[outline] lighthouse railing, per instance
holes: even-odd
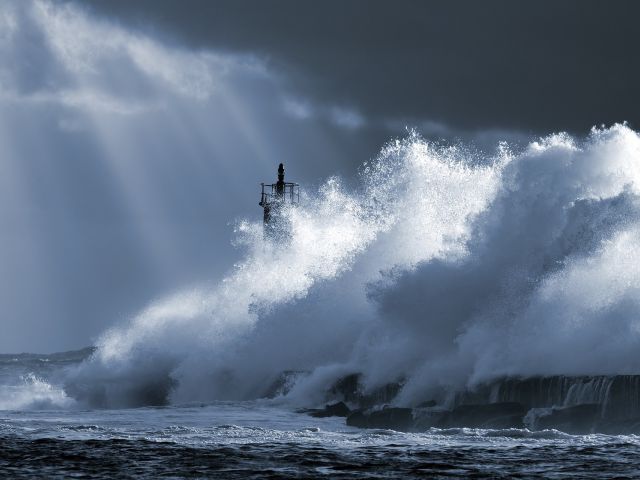
[[[277,202],[289,203],[295,205],[299,203],[299,184],[290,182],[284,182],[284,188],[281,194],[277,192],[277,183],[269,184],[261,183],[261,188],[262,186],[260,206],[270,205]]]

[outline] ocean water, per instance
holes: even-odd
[[[360,430],[345,426],[342,418],[316,419],[284,409],[252,402],[227,402],[207,405],[111,410],[4,412],[0,415],[0,471],[7,477],[56,476],[139,477],[296,478],[382,478],[419,477],[524,478],[614,478],[639,476],[640,438],[599,435],[571,436],[556,431],[530,432],[523,430],[502,431],[463,429],[438,430],[417,434],[402,433],[388,430]]]
[[[559,132],[518,144],[499,143],[488,152],[466,144],[434,141],[413,132],[385,144],[376,157],[362,164],[356,177],[318,179],[317,186],[303,185],[299,206],[281,210],[286,231],[265,237],[261,213],[235,221],[231,240],[238,250],[236,264],[225,273],[151,301],[129,318],[112,318],[112,327],[96,338],[96,350],[54,355],[0,355],[0,472],[2,477],[322,477],[615,477],[638,477],[636,436],[573,436],[554,431],[450,429],[413,434],[348,428],[340,418],[316,419],[296,411],[331,402],[330,386],[347,375],[360,374],[365,392],[390,384],[402,385],[392,405],[409,408],[431,400],[442,406],[454,393],[507,377],[640,375],[640,135],[626,124],[616,124],[574,136]],[[63,132],[96,145],[96,156],[116,182],[109,194],[131,207],[131,234],[159,265],[177,262],[171,236],[182,227],[140,228],[139,215],[172,207],[162,187],[175,182],[174,169],[198,165],[214,161],[212,155],[245,144],[264,151],[249,121],[252,110],[235,103],[237,78],[260,73],[260,65],[230,63],[227,57],[167,47],[152,38],[99,20],[70,3],[42,1],[0,2],[0,51],[6,54],[7,104],[27,105],[27,111],[8,109],[5,140],[7,202],[33,214],[45,199],[58,199],[66,212],[65,185],[76,185],[76,172],[62,175],[48,158],[94,158],[49,149]],[[239,120],[252,141],[229,140],[208,118],[226,119],[224,112]],[[285,392],[270,401],[262,398],[283,372],[294,372]],[[32,75],[30,62],[15,62],[41,47],[43,75]],[[224,174],[228,187],[263,180],[239,170],[237,178]],[[44,290],[51,285],[36,267],[47,256],[27,255]],[[628,408],[630,424],[640,418],[637,387]],[[73,297],[73,288],[53,303],[69,306],[88,299]],[[170,142],[165,165],[159,162],[159,136]],[[32,197],[31,171],[38,172],[37,188],[52,187]],[[46,312],[52,298],[29,295]],[[607,398],[577,389],[575,399]],[[45,142],[54,118],[61,128]],[[288,180],[296,180],[296,164],[288,165]],[[22,88],[26,77],[35,79],[34,90]],[[148,90],[141,103],[126,100]],[[223,231],[231,217],[210,227]],[[122,96],[128,78],[136,88]],[[54,238],[38,234],[43,245]]]
[[[435,145],[415,134],[388,144],[374,161],[362,166],[359,187],[347,189],[338,178],[330,178],[315,191],[306,190],[299,207],[286,210],[286,238],[264,238],[261,221],[238,221],[235,234],[243,258],[221,281],[179,292],[150,304],[134,317],[103,333],[94,349],[53,355],[1,355],[0,360],[0,471],[7,477],[162,477],[279,478],[354,477],[598,478],[639,477],[637,436],[571,435],[557,431],[450,429],[414,433],[350,428],[342,418],[315,419],[297,411],[302,408],[319,407],[332,400],[329,387],[345,375],[360,373],[365,391],[396,381],[403,385],[391,404],[409,408],[429,399],[445,405],[451,393],[505,376],[637,374],[640,370],[640,236],[640,136],[626,125],[616,125],[579,139],[563,134],[549,136],[516,150],[502,144],[494,156],[484,156],[463,146]],[[295,372],[286,390],[272,400],[262,398],[284,371]]]
[[[554,430],[532,432],[525,429],[494,430],[472,429],[435,429],[422,433],[404,433],[391,430],[364,430],[346,426],[344,418],[313,418],[277,400],[227,401],[116,409],[90,409],[67,397],[56,381],[60,374],[86,355],[86,351],[79,354],[0,356],[2,376],[0,422],[0,474],[5,478],[370,478],[618,478],[639,476],[640,436],[570,435]]]
[[[573,436],[557,431],[450,429],[413,433],[349,428],[341,418],[315,419],[297,411],[302,408],[319,407],[332,400],[329,387],[345,375],[360,373],[365,392],[393,382],[403,385],[391,404],[408,408],[432,400],[443,406],[452,393],[503,377],[637,374],[640,370],[640,136],[626,125],[616,125],[577,139],[564,134],[550,135],[517,150],[502,144],[494,156],[484,156],[464,146],[435,145],[415,134],[388,144],[375,160],[362,166],[358,188],[346,188],[339,178],[330,178],[315,191],[305,190],[300,207],[285,209],[287,234],[264,238],[261,221],[238,221],[235,234],[242,258],[223,279],[161,298],[99,337],[94,350],[52,355],[3,355],[0,359],[0,470],[7,477],[282,477],[436,477],[607,478],[640,476],[636,436]],[[271,401],[262,398],[284,371],[295,372],[288,387]]]

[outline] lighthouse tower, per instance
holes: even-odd
[[[277,183],[261,183],[262,190],[259,204],[263,209],[263,217],[265,229],[265,233],[271,235],[286,229],[282,211],[286,205],[297,205],[299,202],[299,184],[284,181],[285,175],[284,165],[280,163],[278,169]]]

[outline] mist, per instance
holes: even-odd
[[[22,2],[0,1],[0,237],[0,302],[3,306],[3,333],[0,337],[0,352],[38,351],[49,352],[81,348],[95,342],[103,330],[134,315],[148,303],[186,285],[211,281],[226,272],[241,255],[230,243],[237,218],[259,216],[259,182],[273,179],[278,162],[284,161],[297,181],[315,182],[321,175],[340,173],[350,176],[361,160],[349,161],[352,151],[371,148],[370,142],[350,136],[351,128],[335,124],[342,117],[305,110],[303,100],[295,102],[286,87],[284,75],[268,67],[266,58],[252,54],[189,49],[161,33],[152,37],[97,16],[75,3],[34,0]]]
[[[189,47],[168,35],[137,31],[73,3],[38,1],[1,3],[0,202],[3,322],[0,349],[54,351],[96,344],[96,354],[64,380],[68,392],[82,401],[104,406],[257,398],[286,369],[304,373],[284,401],[305,404],[320,402],[326,385],[348,373],[361,373],[368,388],[394,381],[404,382],[397,402],[411,404],[448,389],[477,384],[503,375],[626,373],[636,371],[637,327],[638,134],[625,122],[577,134],[553,132],[538,136],[502,128],[463,130],[425,120],[400,135],[398,119],[372,120],[348,103],[321,103],[292,87],[290,72],[264,54]],[[265,238],[258,204],[258,182],[272,179],[279,161],[287,164],[288,179],[302,183],[302,205],[286,212],[291,230],[286,242]]]
[[[503,143],[496,157],[480,158],[466,147],[434,145],[416,134],[388,144],[374,161],[362,166],[359,188],[347,189],[333,177],[289,213],[291,243],[264,240],[261,223],[247,221],[239,224],[236,241],[246,249],[245,256],[216,287],[182,292],[148,307],[128,325],[105,333],[92,360],[72,374],[69,391],[103,405],[120,406],[141,402],[140,391],[179,402],[258,398],[284,370],[305,372],[284,400],[297,404],[322,403],[328,385],[349,373],[363,373],[366,389],[401,380],[404,386],[396,402],[410,405],[444,392],[502,377],[559,374],[585,375],[630,373],[639,367],[633,352],[638,348],[637,261],[639,136],[623,124],[595,130],[581,140],[562,134],[549,135],[515,152]]]

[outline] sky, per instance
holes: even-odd
[[[637,61],[639,3],[631,1],[344,1],[66,0],[0,0],[0,352],[59,351],[89,346],[106,328],[123,322],[156,298],[193,284],[214,283],[243,255],[233,244],[233,230],[240,218],[260,219],[259,182],[274,180],[277,164],[284,161],[288,178],[311,188],[333,174],[353,181],[359,165],[376,155],[385,143],[414,129],[428,139],[469,142],[481,149],[493,149],[501,139],[517,143],[559,130],[585,136],[592,126],[627,121],[632,128],[638,125],[640,65]]]

